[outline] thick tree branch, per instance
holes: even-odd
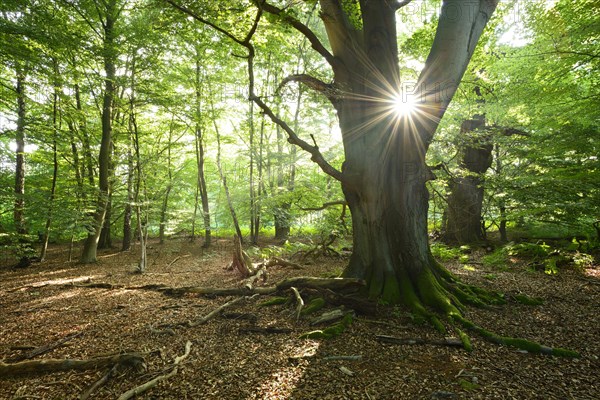
[[[351,23],[339,0],[320,0],[321,8],[321,19],[323,20],[332,49],[334,54],[348,60],[347,50],[354,51],[354,46],[348,45],[349,42],[356,42],[362,39]]]
[[[346,182],[347,180],[344,174],[335,168],[327,162],[319,150],[318,146],[312,145],[300,138],[292,128],[284,121],[277,117],[271,109],[259,97],[252,95],[251,100],[255,102],[261,109],[272,121],[283,129],[288,134],[288,142],[296,145],[311,154],[311,160],[317,164],[324,172],[341,182]]]
[[[307,38],[311,44],[311,47],[321,55],[333,67],[335,63],[335,58],[325,47],[321,42],[313,31],[304,24],[287,13],[283,10],[272,5],[263,0],[253,0],[256,6],[264,11],[279,17]]]
[[[301,83],[312,89],[321,93],[324,95],[333,103],[336,99],[334,85],[326,83],[310,75],[306,74],[295,74],[287,77],[282,80],[276,91],[278,92],[286,85],[291,82],[296,82]]]
[[[323,203],[323,205],[319,207],[312,207],[304,208],[300,207],[300,210],[305,211],[320,211],[332,206],[339,205],[346,206],[347,202],[343,200],[337,200],[339,201],[334,201]]]

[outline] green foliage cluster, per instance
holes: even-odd
[[[10,255],[14,259],[20,259],[24,257],[31,258],[38,256],[37,245],[39,241],[37,236],[33,235],[9,233],[0,233],[0,254],[4,253]]]
[[[471,247],[468,245],[463,245],[456,247],[450,246],[440,242],[431,243],[430,248],[433,256],[438,260],[442,262],[454,260],[458,260],[462,264],[467,264],[470,260]]]
[[[591,267],[595,263],[595,258],[590,254],[579,252],[573,245],[577,243],[564,241],[562,246],[553,247],[545,242],[535,242],[509,243],[482,257],[482,261],[485,266],[500,270],[504,270],[519,261],[525,261],[534,269],[541,268],[547,275],[554,275],[558,273],[561,267],[571,266],[579,270]]]

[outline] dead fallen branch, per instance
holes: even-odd
[[[55,359],[33,360],[24,361],[16,363],[8,363],[0,362],[0,377],[17,376],[32,373],[50,373],[73,370],[81,371],[86,370],[103,368],[117,364],[126,367],[132,367],[138,369],[145,368],[144,360],[141,354],[135,353],[125,353],[116,355],[93,358],[85,360],[77,359]]]
[[[302,310],[304,307],[304,302],[297,288],[293,287],[291,287],[292,292],[293,292],[296,299],[297,304],[296,309],[296,321],[298,321],[300,317]]]
[[[381,342],[402,345],[439,345],[455,347],[463,347],[463,343],[460,338],[448,337],[441,340],[429,340],[410,338],[400,338],[391,336],[383,335],[376,335],[377,340]]]
[[[167,295],[176,296],[180,296],[187,293],[192,294],[220,296],[230,296],[234,295],[241,296],[247,296],[255,294],[267,295],[286,290],[292,287],[300,288],[319,289],[327,289],[336,292],[355,292],[366,284],[363,280],[352,278],[328,278],[306,277],[293,277],[281,281],[274,286],[266,287],[256,287],[252,288],[244,287],[230,288],[192,287],[171,288],[165,287],[157,289]]]
[[[154,387],[160,382],[164,380],[168,379],[177,374],[179,365],[189,354],[191,350],[192,341],[187,341],[185,347],[185,351],[183,355],[176,357],[171,367],[172,369],[169,373],[159,376],[145,383],[127,391],[119,396],[118,400],[127,400],[133,397],[143,393],[150,389]]]
[[[8,361],[13,362],[18,362],[23,360],[27,360],[35,357],[49,352],[69,341],[73,339],[82,335],[84,331],[80,331],[68,335],[54,342],[35,348],[29,352],[12,358]]]
[[[189,327],[194,327],[205,323],[211,319],[215,316],[219,314],[225,309],[232,306],[245,299],[245,297],[240,297],[235,299],[234,299],[218,307],[214,310],[205,316],[194,322],[189,322]]]
[[[86,400],[96,391],[107,383],[109,379],[115,375],[118,370],[118,364],[115,364],[110,370],[97,381],[93,384],[85,391],[80,395],[78,400]]]
[[[167,268],[171,267],[172,265],[182,258],[191,256],[191,254],[184,254],[186,255],[182,255],[178,256],[172,261],[167,265]]]
[[[296,269],[302,269],[300,265],[278,257],[272,257],[268,260],[257,263],[253,263],[249,256],[242,248],[240,238],[236,235],[234,238],[234,249],[231,263],[227,267],[228,270],[237,270],[244,279],[244,286],[250,289],[255,286],[255,285],[260,278],[263,284],[267,281],[267,269],[276,266],[290,267]]]
[[[237,332],[244,333],[248,332],[252,333],[275,334],[281,334],[288,333],[292,332],[292,330],[288,328],[266,327],[250,326],[246,326],[248,327],[240,327]]]
[[[244,287],[246,287],[250,289],[254,287],[257,281],[260,280],[264,283],[267,281],[267,267],[263,266],[257,269],[253,274],[244,280]]]

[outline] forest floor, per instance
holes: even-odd
[[[218,240],[210,251],[183,239],[172,239],[163,244],[151,243],[147,274],[133,274],[138,257],[137,252],[100,251],[98,264],[82,265],[67,261],[68,249],[64,246],[51,246],[47,262],[22,269],[0,268],[0,360],[7,362],[27,353],[16,346],[40,347],[74,335],[65,344],[33,359],[83,359],[122,352],[144,352],[146,371],[119,370],[91,395],[92,399],[115,399],[128,390],[169,371],[176,357],[183,355],[187,340],[192,343],[190,355],[183,359],[176,374],[137,398],[152,399],[430,399],[600,399],[600,268],[583,271],[563,270],[553,277],[519,264],[502,270],[487,270],[477,263],[480,254],[474,252],[470,269],[453,262],[446,266],[466,282],[512,295],[521,294],[544,299],[543,305],[530,306],[511,301],[501,307],[468,310],[467,317],[479,325],[503,335],[531,339],[548,346],[568,348],[580,352],[582,358],[572,359],[530,354],[485,342],[473,333],[471,353],[460,348],[435,345],[398,345],[378,342],[376,335],[432,340],[443,339],[429,324],[415,325],[402,308],[382,307],[376,316],[358,316],[342,335],[328,340],[299,339],[300,334],[314,329],[308,316],[296,321],[293,304],[259,308],[258,304],[269,296],[259,296],[234,305],[226,311],[256,315],[256,321],[216,317],[197,327],[176,326],[170,331],[158,332],[159,324],[176,324],[200,318],[235,297],[208,297],[189,294],[173,298],[156,291],[127,288],[145,285],[236,287],[242,282],[236,272],[223,269],[231,261],[232,247],[229,240]],[[0,378],[0,399],[76,399],[105,374],[107,370],[86,370]],[[270,270],[267,285],[288,277],[302,275],[325,277],[340,273],[346,260],[321,258],[304,265],[302,270],[275,267]],[[289,328],[287,333],[259,333],[242,331],[246,326]],[[113,288],[84,287],[88,282],[120,285]],[[361,356],[356,360],[329,360],[327,356]]]

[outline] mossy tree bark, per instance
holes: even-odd
[[[339,92],[333,102],[338,112],[345,150],[342,185],[352,215],[354,251],[344,276],[366,279],[369,296],[393,303],[404,303],[424,314],[427,306],[445,313],[458,313],[459,300],[450,288],[453,279],[434,260],[429,250],[427,230],[428,193],[425,184],[433,176],[425,162],[426,152],[441,119],[459,84],[479,38],[498,1],[444,1],[434,42],[424,68],[409,94],[401,90],[410,86],[400,80],[396,39],[396,10],[398,1],[360,2],[362,27],[351,23],[346,10],[335,1],[321,0],[322,15],[335,59],[333,66],[336,88]],[[396,112],[396,102],[408,100],[411,95],[416,103],[416,109],[412,114],[402,115]]]

